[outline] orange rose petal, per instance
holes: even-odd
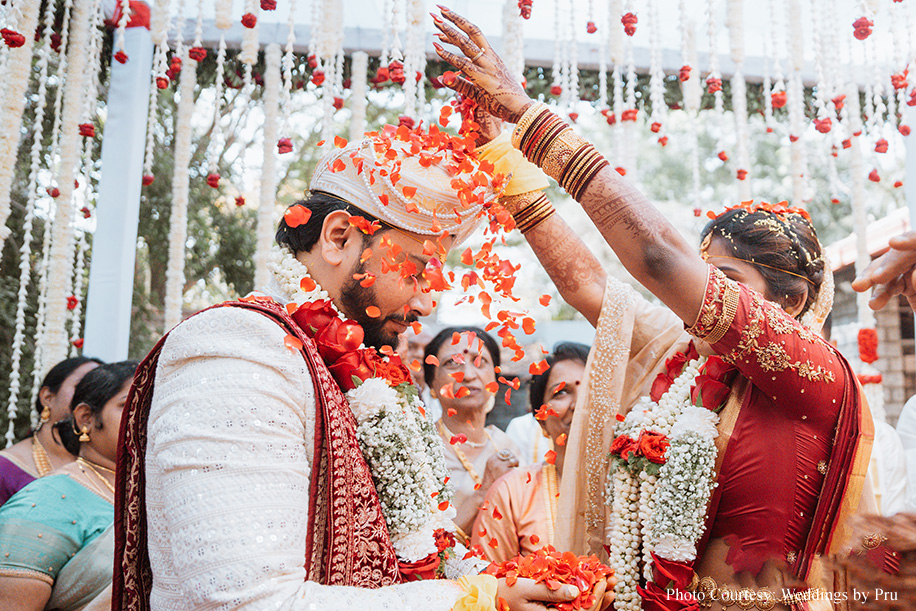
[[[485,385],[485,389],[486,391],[492,393],[490,394],[494,394],[498,391],[499,387],[499,386],[498,382],[491,382]]]
[[[549,364],[544,360],[537,363],[532,363],[529,367],[529,373],[532,375],[539,375],[545,372],[549,368]]]
[[[317,288],[317,284],[310,278],[306,276],[301,279],[300,283],[300,287],[303,291],[310,292]]]
[[[287,334],[284,339],[284,343],[288,349],[295,351],[301,350],[303,347],[302,341],[292,335]]]
[[[311,215],[311,210],[302,205],[293,205],[284,212],[284,220],[289,228],[295,228],[308,222]]]
[[[419,360],[415,359],[410,363],[409,368],[416,372],[418,372],[422,370],[422,365]]]
[[[415,335],[419,335],[421,333],[422,329],[422,325],[423,324],[418,321],[413,321],[415,322],[410,323],[410,327],[411,327]]]
[[[494,519],[499,520],[503,519],[503,515],[499,512],[498,507],[494,506],[493,511],[493,515]]]
[[[346,147],[348,143],[347,139],[343,138],[339,136],[335,136],[334,139],[334,143],[337,148],[344,148]]]
[[[295,302],[291,302],[286,304],[286,309],[288,313],[288,314],[292,314],[299,309],[299,305]]]
[[[497,548],[498,546],[498,542],[496,538],[494,537],[495,538],[491,538],[488,544],[491,548]]]
[[[535,321],[531,318],[525,317],[523,321],[522,327],[526,335],[531,335],[535,330]]]
[[[438,509],[441,511],[445,511],[449,506],[449,501],[443,501],[438,504]]]
[[[539,302],[541,305],[546,307],[550,303],[551,299],[551,296],[544,294],[546,295],[542,295],[539,299]]]
[[[463,371],[459,372],[457,372],[449,374],[449,376],[454,378],[456,382],[463,382],[465,375]]]
[[[405,197],[410,198],[411,198],[415,195],[417,191],[417,187],[413,187],[405,186],[402,190]]]
[[[457,410],[453,408],[448,408],[447,413],[447,414],[449,417],[453,416],[457,414]]]
[[[428,355],[425,359],[424,363],[429,364],[437,367],[439,366],[439,362],[438,358],[434,355]]]
[[[481,485],[482,484],[475,484],[474,488],[473,488],[475,491],[480,489]]]
[[[337,158],[333,163],[331,167],[332,173],[337,173],[345,170],[346,166],[343,160]]]
[[[567,439],[567,435],[568,434],[564,433],[557,438],[556,442],[555,442],[557,446],[565,446],[566,444]]]
[[[532,545],[536,545],[538,544],[540,540],[538,536],[536,534],[532,534],[529,538],[530,541]]]
[[[360,282],[360,285],[365,288],[369,288],[376,282],[376,278],[372,273],[367,273],[366,277]]]
[[[324,140],[320,140],[319,142],[318,140],[317,146],[320,147],[324,145],[326,141]]]
[[[555,464],[556,456],[557,458],[557,453],[553,450],[549,450],[544,454],[545,462],[552,465]]]
[[[366,314],[371,318],[379,318],[381,315],[380,309],[375,306],[368,306],[365,310]]]

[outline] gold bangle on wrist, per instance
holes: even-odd
[[[516,149],[520,148],[520,144],[522,137],[531,125],[534,120],[542,115],[550,112],[549,107],[545,104],[537,101],[528,108],[519,120],[512,134],[512,144]]]
[[[513,217],[531,205],[544,195],[542,191],[529,191],[531,192],[522,193],[515,195],[501,197],[499,200],[500,205],[508,211]]]

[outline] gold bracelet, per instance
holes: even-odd
[[[539,191],[532,191],[509,196],[504,196],[499,199],[499,204],[509,212],[513,217],[520,212],[535,202],[543,196],[543,192]]]
[[[579,149],[589,143],[571,129],[567,129],[560,134],[550,145],[544,155],[543,163],[539,164],[544,172],[561,184],[563,183],[563,173],[573,156]]]
[[[557,211],[551,204],[539,217],[530,220],[525,226],[519,228],[519,230],[523,235],[531,231],[540,225],[549,218]]]
[[[548,149],[550,145],[564,130],[569,129],[567,125],[554,115],[548,115],[545,119],[533,125],[530,131],[530,138],[526,137],[522,144],[522,151],[530,161],[536,165],[540,165],[542,161],[544,152]],[[528,141],[533,138],[533,142]]]
[[[551,206],[550,202],[546,195],[539,192],[535,200],[512,215],[517,227],[525,226],[531,219],[539,214],[543,208]]]
[[[511,143],[515,148],[520,149],[522,137],[534,121],[543,114],[550,113],[549,107],[545,104],[540,102],[536,102],[529,107],[521,117],[512,133]]]

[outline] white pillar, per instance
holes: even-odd
[[[130,60],[124,64],[112,61],[105,128],[101,152],[102,170],[96,214],[97,223],[92,247],[83,353],[109,361],[126,360],[128,353],[137,234],[153,49],[150,32],[145,26],[127,29],[125,36],[125,50]]]

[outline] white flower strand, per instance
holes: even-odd
[[[44,226],[41,252],[42,256],[39,271],[38,309],[36,316],[35,347],[33,357],[32,384],[30,395],[29,405],[34,405],[37,399],[44,373],[46,357],[45,341],[47,326],[47,297],[50,260],[52,228],[50,222],[46,221]],[[52,210],[56,208],[52,204]]]
[[[54,119],[51,133],[52,141],[49,158],[53,164],[59,155],[61,128],[61,116],[63,101],[63,94],[66,88],[67,69],[70,53],[69,39],[70,35],[70,23],[72,14],[73,0],[64,0],[64,15],[61,30],[61,40],[57,70],[57,78],[54,107]]]
[[[804,89],[801,77],[801,71],[804,65],[801,4],[799,0],[787,0],[787,22],[789,30],[789,47],[790,53],[788,86],[786,91],[788,112],[791,158],[790,168],[792,176],[792,205],[802,207],[807,199],[807,163],[804,142],[805,128],[804,101]]]
[[[247,93],[251,91],[253,65],[257,62],[259,49],[259,41],[258,37],[259,19],[252,28],[243,27],[241,48],[238,59],[244,66],[243,77],[243,87]],[[245,5],[245,13],[257,16],[259,12],[259,3],[255,0],[246,0]]]
[[[291,114],[292,94],[292,76],[295,59],[294,51],[296,39],[295,30],[296,21],[295,20],[296,0],[290,0],[289,12],[287,18],[287,33],[286,44],[282,61],[283,88],[282,92],[281,103],[282,113],[280,127],[280,134],[284,137],[288,137],[289,119]],[[354,62],[356,54],[354,52]]]
[[[194,112],[194,88],[196,84],[197,62],[191,61],[186,50],[182,57],[183,65],[179,80],[178,100],[175,134],[174,171],[172,183],[172,205],[170,220],[164,315],[164,329],[166,332],[182,320],[183,290],[185,279],[185,243],[187,239],[187,210],[189,198],[189,171],[191,159],[192,120]]]
[[[608,50],[610,60],[613,66],[611,75],[612,89],[612,110],[615,115],[616,121],[611,127],[611,138],[614,143],[613,166],[626,168],[626,145],[622,133],[622,112],[624,108],[623,78],[621,69],[625,61],[624,48],[624,32],[620,22],[623,12],[623,0],[611,0],[609,7],[607,24]]]
[[[72,200],[75,174],[81,151],[78,125],[84,106],[84,99],[94,67],[90,68],[89,61],[91,45],[90,25],[94,16],[95,3],[90,0],[75,0],[72,13],[66,84],[61,115],[60,170],[57,177],[60,194],[56,201],[48,276],[46,335],[44,339],[45,349],[43,366],[47,368],[66,357],[68,340],[65,327],[66,313],[66,300],[72,268],[73,218],[74,206]]]
[[[743,35],[744,27],[743,0],[727,0],[727,17],[726,22],[730,43],[730,56],[735,65],[735,72],[731,80],[732,106],[736,129],[736,160],[738,170],[750,171],[749,144],[746,85],[743,71],[745,56]],[[739,197],[741,201],[751,199],[750,181],[747,177],[743,180],[738,180]]]
[[[664,135],[666,119],[666,107],[664,99],[665,85],[665,73],[662,63],[661,38],[660,31],[661,27],[658,8],[659,0],[650,0],[648,4],[650,60],[650,98],[652,109],[650,122],[661,124],[661,130],[657,134],[657,138]]]
[[[45,111],[47,104],[47,78],[52,29],[54,18],[54,4],[49,2],[44,13],[44,29],[42,43],[38,51],[38,78],[37,101],[30,154],[30,166],[28,182],[26,206],[23,223],[23,234],[20,248],[19,279],[10,368],[9,390],[7,409],[9,426],[5,436],[7,448],[15,442],[14,426],[18,409],[17,404],[21,386],[21,358],[25,335],[25,313],[29,286],[31,279],[31,248],[35,206],[38,195],[37,187],[38,177],[41,167],[41,156],[43,141],[43,126]],[[29,404],[35,404],[33,399]]]
[[[224,86],[225,60],[227,48],[225,38],[225,32],[221,31],[217,55],[214,98],[212,115],[213,127],[213,135],[210,140],[208,155],[208,174],[214,174],[218,173],[219,152],[225,141],[221,125],[221,121]],[[183,58],[183,66],[187,67],[185,62],[190,63],[186,54]],[[182,78],[185,73],[182,69]]]
[[[10,48],[7,57],[6,73],[0,109],[0,120],[2,124],[0,131],[0,251],[11,231],[7,226],[7,221],[12,211],[11,197],[10,197],[25,105],[32,64],[33,35],[39,20],[40,2],[26,2],[22,8],[21,19],[17,25],[26,40],[20,48]]]
[[[263,152],[257,218],[254,285],[258,287],[266,285],[269,275],[267,263],[271,247],[275,224],[274,213],[276,202],[277,170],[277,144],[278,138],[281,80],[281,48],[277,43],[273,43],[267,46],[265,53],[264,95]]]
[[[421,404],[413,385],[403,385],[393,389],[384,379],[370,378],[345,394],[357,421],[357,438],[372,475],[395,551],[401,560],[414,562],[436,552],[434,531],[441,528],[452,531],[456,511],[450,504],[441,510],[438,504],[451,499],[451,487],[445,483],[449,476],[440,439],[431,422],[421,414]],[[270,252],[269,268],[287,301],[299,305],[326,299],[339,317],[343,316],[317,282],[310,292],[301,288],[302,278],[309,277],[307,268],[287,248],[276,246]]]
[[[608,542],[610,550],[607,564],[614,569],[616,578],[614,608],[618,611],[641,611],[641,598],[636,589],[639,579],[638,565],[640,541],[640,527],[638,519],[639,498],[636,480],[630,472],[623,468],[617,468],[612,471],[612,484],[611,511]]]
[[[505,0],[502,17],[503,29],[503,55],[504,61],[511,74],[520,82],[523,78],[524,74],[524,20],[519,13],[517,0]]]
[[[118,0],[121,12],[115,35],[114,46],[115,52],[125,52],[125,39],[126,29],[132,13],[130,6],[130,0]]]
[[[82,315],[84,296],[83,292],[85,265],[88,253],[87,250],[87,243],[85,237],[85,231],[80,231],[78,241],[77,239],[76,262],[74,267],[73,288],[73,294],[77,299],[76,305],[71,312],[70,329],[70,340],[69,357],[74,357],[80,352],[75,343],[80,339],[82,332]]]
[[[155,149],[155,128],[158,123],[157,119],[158,111],[158,91],[157,78],[166,78],[166,69],[168,49],[168,34],[170,15],[171,0],[157,0],[155,8],[151,16],[151,39],[154,45],[153,71],[150,83],[149,106],[147,124],[143,175],[152,175],[152,171]]]
[[[353,53],[351,57],[351,89],[350,102],[351,116],[349,136],[349,140],[353,142],[359,141],[363,136],[366,130],[367,86],[368,56],[365,52],[359,51]]]
[[[419,118],[425,104],[425,55],[424,51],[425,39],[425,26],[428,15],[424,0],[408,0],[406,32],[405,55],[403,70],[406,78],[404,85],[404,115],[415,119]],[[416,78],[418,73],[421,77],[418,83]]]

